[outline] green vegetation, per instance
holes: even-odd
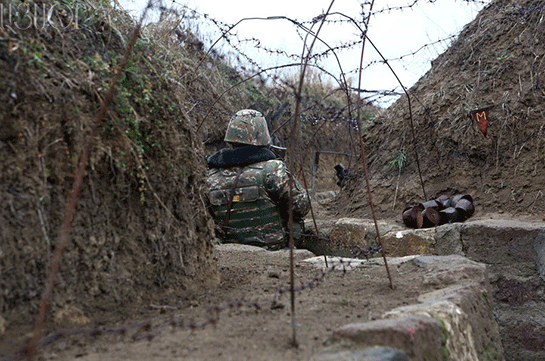
[[[449,333],[445,322],[440,318],[436,317],[437,320],[441,323],[443,335],[443,341],[444,339],[442,346],[443,360],[449,360],[450,358],[450,353],[447,348],[446,346],[446,342],[449,337]]]
[[[407,155],[404,149],[403,148],[398,151],[398,152],[396,156],[389,163],[388,161],[388,165],[392,170],[396,170],[401,174],[404,170],[407,163]]]

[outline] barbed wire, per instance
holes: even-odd
[[[416,50],[410,53],[407,53],[398,57],[392,58],[387,58],[386,61],[380,59],[369,61],[362,69],[366,69],[374,65],[379,64],[384,64],[385,62],[389,62],[402,61],[404,58],[417,55],[420,52],[428,48],[441,43],[447,43],[457,38],[459,35],[450,35],[450,36],[425,44]],[[353,69],[346,74],[356,74],[360,69]],[[379,90],[375,92],[380,92]]]
[[[230,30],[234,28],[237,24],[230,24],[215,18],[208,14],[192,10],[192,13],[199,15],[204,19],[208,21],[215,26],[222,35],[222,39],[230,46],[237,56],[239,56],[258,71],[262,71],[262,68],[256,60],[252,59],[240,45],[247,43],[252,43],[255,47],[270,55],[284,55],[287,59],[300,60],[300,54],[289,54],[283,49],[272,48],[266,45],[259,39],[254,37],[246,38],[239,38],[237,33],[230,33]],[[362,38],[346,42],[334,46],[321,52],[310,55],[309,59],[313,61],[318,61],[326,58],[336,51],[350,49],[361,44]],[[301,27],[305,31],[320,18],[322,17],[318,16],[309,21],[300,22],[285,16],[272,16],[264,18],[248,18],[244,20],[259,20],[263,21],[280,20],[285,20],[295,25],[299,31]],[[457,35],[453,35],[424,45],[420,49],[390,60],[398,60],[402,60],[407,57],[415,55],[424,49],[450,40]],[[419,0],[415,0],[412,4],[405,6],[386,8],[382,10],[374,12],[373,15],[379,14],[383,12],[387,12],[398,11],[411,8],[417,4]],[[331,24],[338,23],[350,23],[352,20],[342,19],[332,19],[329,17],[324,21]],[[375,60],[365,65],[365,68],[382,62]],[[339,13],[333,13],[330,15],[342,15]],[[355,71],[351,71],[343,74],[349,74]]]
[[[230,33],[230,31],[235,25],[218,20],[207,14],[201,14],[201,16],[215,26],[222,33],[222,38],[235,55],[235,57],[239,63],[249,66],[248,72],[262,72],[263,68],[258,61],[254,59],[248,54],[244,48],[247,44],[253,44],[252,48],[263,52],[272,56],[281,56],[293,60],[300,61],[300,55],[295,53],[289,53],[283,49],[276,48],[268,46],[259,39],[255,37],[244,38],[237,33]],[[327,49],[318,52],[309,56],[310,62],[319,63],[339,51],[351,49],[361,44],[362,38],[355,40],[349,40],[340,44],[335,44]],[[309,26],[315,23],[321,16],[314,17],[312,20],[300,22],[296,20],[283,16],[273,16],[265,18],[249,18],[246,20],[259,20],[263,21],[280,20],[284,20],[290,22],[295,25],[301,39],[303,34],[299,30],[307,31]],[[408,57],[413,57],[420,53],[424,50],[438,45],[447,43],[456,38],[456,34],[423,45],[418,49],[412,52],[404,54],[400,56],[387,59],[389,61],[405,61]],[[364,99],[371,102],[387,97],[398,97],[397,92],[388,90],[366,91],[370,94]],[[416,5],[419,1],[412,1],[414,2],[406,6],[386,8],[382,10],[376,11],[372,14],[380,14],[381,12],[402,11],[411,8]],[[360,69],[355,69],[348,71],[344,71],[340,70],[339,76],[329,73],[338,83],[345,83],[341,78],[350,75],[356,74]],[[372,66],[384,64],[384,60],[371,60],[366,63],[362,69],[366,70]],[[327,23],[348,23],[352,20],[342,19],[342,16],[338,19],[332,19],[329,17],[323,21]],[[332,15],[342,15],[342,14],[333,13]],[[476,2],[484,4],[486,2]],[[362,8],[367,4],[362,4]],[[276,77],[273,81],[277,81]]]
[[[274,57],[281,57],[287,60],[300,61],[300,54],[292,53],[280,48],[272,47],[257,37],[253,36],[246,37],[236,32],[230,32],[236,25],[220,20],[209,14],[191,9],[172,0],[173,5],[182,6],[193,18],[197,18],[210,24],[222,34],[221,38],[232,52],[232,56],[247,73],[263,72],[264,68],[260,61],[248,53],[247,48],[249,47]],[[342,13],[332,13],[324,20],[322,15],[315,16],[309,20],[301,21],[284,16],[272,16],[264,18],[249,18],[243,20],[270,21],[287,21],[293,24],[296,28],[300,38],[319,20],[327,24],[342,24],[349,23],[353,20],[343,19]],[[543,5],[528,7],[517,4],[498,5],[488,1],[479,1],[465,1],[469,3],[480,4],[484,6],[494,6],[498,13],[510,17],[524,17],[536,12],[542,11]],[[318,64],[340,51],[353,49],[361,44],[362,38],[352,40],[347,40],[338,44],[333,44],[328,48],[309,55],[309,61]],[[364,10],[369,6],[370,2],[361,3],[361,15],[364,19],[368,16],[376,16],[383,13],[400,12],[407,11],[422,3],[434,3],[434,1],[414,0],[409,4],[401,6],[390,6],[370,12]],[[405,62],[408,58],[415,57],[423,51],[441,44],[447,44],[458,36],[454,34],[443,38],[432,41],[422,45],[417,49],[399,56],[387,58],[386,62]],[[377,90],[365,90],[368,95],[364,98],[370,102],[380,101],[385,98],[394,99],[401,95],[394,89],[381,89]],[[327,74],[341,84],[347,83],[343,80],[344,77],[357,74],[360,70],[356,69],[345,71],[341,70],[338,75],[331,73]],[[386,64],[384,60],[378,59],[373,59],[366,62],[362,69],[367,70],[374,66]],[[283,86],[277,77],[269,77],[266,81],[272,81],[276,85]]]
[[[175,1],[171,1],[173,5],[180,6],[194,17],[198,17],[212,23],[223,35],[222,37],[240,59],[237,60],[241,63],[246,63],[258,71],[264,70],[255,59],[254,59],[242,48],[244,44],[250,43],[257,49],[271,55],[281,55],[292,60],[300,60],[300,54],[291,54],[282,49],[269,47],[256,37],[244,38],[239,38],[238,34],[230,34],[229,31],[234,25],[215,18],[209,14],[197,11]],[[530,7],[517,4],[512,4],[501,6],[494,4],[490,1],[483,1],[476,0],[465,2],[470,3],[494,6],[500,13],[504,13],[508,16],[512,16],[525,17],[532,13],[538,12],[543,10],[543,5],[538,5]],[[350,49],[361,44],[361,39],[358,39],[335,45],[330,48],[318,53],[310,55],[310,59],[317,62],[326,58],[336,51]],[[418,49],[412,52],[396,57],[386,59],[391,62],[396,61],[402,61],[409,57],[413,57],[423,50],[443,43],[447,43],[457,37],[457,35],[451,35],[444,38],[440,39],[424,44]],[[401,6],[390,6],[373,12],[367,16],[376,16],[380,14],[405,11],[410,10],[422,2],[429,3],[434,3],[435,1],[429,0],[425,1],[421,0],[414,0],[409,4]],[[274,16],[266,18],[255,18],[255,20],[284,20],[289,21],[296,25],[305,27],[310,26],[321,18],[321,14],[309,20],[300,22],[294,19],[282,16]],[[349,23],[351,20],[343,19],[333,19],[329,17],[324,21],[329,24],[342,23]],[[377,65],[384,64],[383,60],[372,60],[365,64],[364,69]],[[392,94],[388,91],[381,90],[375,93],[376,97],[392,96],[398,94]],[[345,75],[356,74],[359,69],[355,69],[342,73]],[[174,6],[164,11],[176,11]],[[370,3],[366,2],[361,4],[362,9]]]

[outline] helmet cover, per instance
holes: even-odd
[[[224,140],[225,142],[261,146],[268,146],[271,142],[271,138],[268,129],[266,120],[260,112],[249,109],[245,109],[239,111],[230,119]]]

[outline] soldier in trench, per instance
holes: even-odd
[[[271,250],[276,250],[287,246],[289,238],[288,230],[290,194],[292,201],[293,235],[296,240],[303,236],[303,218],[309,211],[309,201],[306,191],[296,179],[290,182],[291,176],[284,162],[278,159],[270,149],[271,139],[265,118],[259,111],[244,109],[236,113],[230,120],[224,140],[231,147],[222,149],[208,158],[209,174],[207,181],[208,187],[208,197],[211,213],[216,223],[219,237],[226,243],[238,243],[258,246]],[[294,185],[290,193],[290,184]]]

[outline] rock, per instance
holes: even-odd
[[[395,232],[404,230],[404,228],[395,224],[382,221],[377,221],[377,225],[382,239],[383,235],[387,234],[391,232]],[[367,239],[376,245],[377,239],[377,234],[375,225],[372,220],[363,220],[365,223],[368,230]]]
[[[403,318],[389,319],[385,319],[362,323],[349,324],[335,330],[331,339],[332,342],[347,341],[357,344],[359,346],[387,346],[400,349],[404,351],[410,359],[422,361],[428,360],[432,361],[444,359],[443,349],[446,342],[444,329],[440,322],[434,318],[422,316],[412,316]]]
[[[492,306],[486,293],[482,293],[479,285],[469,283],[465,285],[459,284],[420,296],[419,300],[423,303],[396,308],[384,314],[383,318],[406,317],[416,315],[432,317],[439,320],[444,325],[447,336],[446,348],[451,360],[488,360],[492,361],[503,360],[503,355],[498,328],[492,312]]]
[[[234,255],[241,258],[244,254],[259,255],[262,259],[267,258],[274,259],[279,258],[289,260],[289,249],[283,249],[275,251],[270,251],[260,247],[233,243],[226,243],[226,244],[215,245],[215,251],[220,253],[223,256]],[[294,249],[294,259],[296,261],[305,259],[316,256],[311,252],[304,249]]]
[[[325,354],[317,356],[311,358],[310,361],[409,361],[408,357],[404,351],[398,349],[394,349],[390,347],[383,347],[377,346],[375,347],[367,348],[363,350],[351,351],[346,351],[335,353]]]
[[[545,345],[545,318],[542,311],[545,306],[545,298],[542,292],[543,287],[545,230],[545,226],[511,220],[479,220],[461,224],[460,232],[463,254],[473,260],[487,264],[491,285],[494,292],[494,311],[501,336],[506,358],[521,360],[545,360],[545,350],[536,348],[532,345]],[[519,332],[524,332],[524,340],[532,340],[531,342],[521,341]],[[528,328],[523,325],[534,325]]]
[[[473,331],[468,319],[469,316],[453,303],[445,300],[440,300],[429,303],[413,305],[397,308],[390,311],[383,315],[384,318],[395,318],[413,316],[415,315],[426,316],[440,320],[443,324],[445,329],[444,332],[448,335],[446,338],[446,350],[451,359],[456,360],[465,360],[470,361],[478,359],[473,338]]]
[[[329,238],[332,226],[332,222],[320,220],[316,220],[316,225],[318,228],[320,237],[317,236],[315,224],[312,219],[305,219],[305,236],[300,240],[296,241],[296,247],[300,249],[305,249],[310,251],[316,255],[322,255],[328,252],[332,247]]]
[[[539,275],[544,282],[545,280],[545,232],[541,233],[537,236],[533,246],[534,250],[536,253],[536,264]]]
[[[327,256],[328,266],[330,267],[335,264],[339,264],[334,270],[343,272],[346,270],[352,270],[357,268],[361,268],[365,269],[372,268],[379,266],[383,267],[384,263],[381,259],[376,258],[366,259],[360,259],[341,257]],[[318,256],[303,260],[302,262],[311,264],[317,269],[325,269],[325,261],[323,256]]]
[[[57,328],[65,329],[70,328],[74,328],[83,327],[89,325],[91,322],[89,318],[85,316],[84,312],[76,306],[66,306],[61,309],[55,313],[54,318],[54,322]]]
[[[329,341],[332,349],[337,344],[336,353],[322,355],[315,360],[327,360],[334,359],[334,354],[338,359],[359,360],[355,354],[345,351],[372,346],[389,346],[403,350],[411,360],[487,360],[492,361],[503,360],[503,351],[497,324],[492,311],[492,294],[486,265],[478,263],[459,255],[441,256],[419,255],[388,259],[391,269],[397,269],[404,264],[413,264],[425,270],[415,281],[433,291],[422,294],[417,298],[420,303],[396,308],[382,315],[382,320],[347,325],[334,331]],[[376,267],[382,263],[381,257],[368,260],[342,260],[351,267]],[[321,258],[317,257],[306,261],[320,264]]]
[[[339,192],[337,191],[324,191],[326,192],[321,192],[315,193],[314,198],[313,196],[313,201],[316,201],[320,203],[329,201],[333,199],[337,196]]]
[[[412,315],[424,315],[437,318],[443,322],[448,333],[447,348],[452,360],[503,360],[503,349],[500,341],[499,328],[493,314],[492,293],[486,265],[478,263],[458,255],[449,256],[415,256],[411,261],[421,267],[429,269],[429,273],[424,278],[423,283],[443,288],[419,296],[420,304],[401,307],[388,312],[382,317],[406,317]]]
[[[430,256],[424,255],[412,258],[411,261],[420,267],[429,269],[429,272],[422,282],[425,284],[435,285],[444,287],[450,285],[466,282],[476,283],[483,286],[486,292],[490,293],[489,282],[486,265],[478,263],[459,255],[443,256]]]
[[[435,237],[436,228],[429,228],[427,229],[413,229],[396,231],[387,233],[381,236],[382,245],[388,257],[402,257],[410,255],[435,254]]]
[[[332,241],[341,245],[355,245],[365,248],[371,245],[367,242],[366,238],[370,228],[368,224],[363,222],[362,220],[349,218],[340,218],[334,225],[330,233],[330,237]]]
[[[461,235],[461,231],[463,224],[459,223],[452,223],[443,225],[436,228],[435,239],[435,254],[442,255],[456,254],[463,255],[462,239]]]
[[[3,317],[1,315],[0,318],[0,338],[5,333],[6,329],[7,323]]]
[[[542,303],[531,302],[527,304],[515,307],[505,304],[500,304],[495,307],[494,312],[496,314],[498,324],[506,326],[502,330],[502,338],[508,342],[504,341],[505,355],[517,355],[519,360],[545,360],[545,314]]]
[[[473,260],[491,265],[489,271],[492,277],[496,278],[496,274],[508,272],[514,276],[522,278],[535,275],[536,265],[536,254],[534,250],[534,244],[540,234],[545,234],[545,227],[540,227],[525,223],[506,220],[499,221],[495,220],[479,220],[481,221],[468,222],[464,223],[461,229],[462,241],[465,256]]]
[[[340,218],[333,226],[329,235],[332,243],[326,253],[327,254],[339,256],[352,256],[358,251],[358,247],[365,249],[377,244],[377,236],[376,227],[373,221],[369,220],[348,218]],[[379,220],[377,224],[381,236],[393,230],[401,229],[399,226]]]

